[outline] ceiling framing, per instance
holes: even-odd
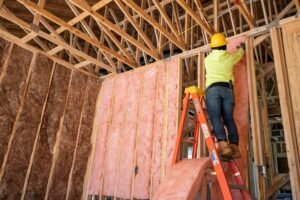
[[[6,35],[19,44],[31,46],[62,62],[68,62],[70,66],[81,69],[98,76],[127,71],[174,54],[188,51],[207,44],[211,35],[216,32],[222,32],[228,37],[242,33],[258,27],[278,22],[282,18],[300,12],[300,5],[299,0],[280,0],[276,1],[268,0],[134,0],[58,0],[54,1],[38,0],[0,0],[0,25],[1,33]]]

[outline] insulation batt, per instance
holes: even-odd
[[[151,167],[152,177],[151,191],[150,191],[152,195],[154,191],[156,191],[161,181],[162,175],[161,177],[162,165],[161,167],[162,161],[163,139],[165,130],[164,126],[166,119],[166,111],[165,106],[167,102],[167,92],[166,94],[167,79],[166,64],[164,61],[163,66],[159,67],[159,71],[157,83],[158,84],[155,111],[156,115],[155,116],[154,127],[153,146],[152,169]]]
[[[105,163],[104,174],[110,174],[104,177],[103,189],[103,193],[109,196],[113,196],[115,191],[117,174],[118,162],[121,148],[120,141],[121,143],[123,125],[124,123],[124,119],[125,101],[127,93],[127,85],[128,79],[127,74],[121,74],[118,79],[115,80],[115,84],[113,92],[114,98],[112,107],[112,111],[111,124],[109,128],[109,134],[107,140],[107,145],[105,157]]]
[[[85,98],[84,101],[84,106],[82,112],[82,119],[79,132],[77,145],[76,149],[76,153],[73,162],[73,168],[72,173],[69,178],[69,184],[68,199],[76,199],[80,197],[83,192],[83,186],[84,182],[85,174],[87,170],[88,159],[90,155],[92,146],[91,143],[91,137],[93,125],[93,121],[95,113],[95,107],[98,95],[101,85],[98,80],[93,77],[89,77],[88,80]]]
[[[12,133],[13,128],[17,115],[18,111],[20,107],[23,96],[24,91],[26,88],[26,81],[28,74],[32,57],[33,55],[32,53],[19,47],[15,45],[12,50],[10,58],[7,58],[8,48],[3,48],[8,45],[4,45],[1,50],[3,58],[0,62],[4,62],[4,59],[9,59],[7,68],[6,72],[1,72],[0,91],[0,154],[0,166],[2,166],[3,161],[5,154],[7,151],[9,139]],[[2,63],[2,67],[4,63]]]
[[[245,56],[234,68],[234,90],[235,98],[234,117],[238,130],[240,140],[239,145],[240,150],[242,158],[237,160],[237,163],[241,173],[244,181],[247,182],[248,160],[248,133],[249,125],[248,127],[249,117],[249,100],[248,95],[247,72],[247,68]],[[235,51],[237,46],[242,42],[245,42],[247,38],[245,37],[239,37],[229,41],[227,48],[229,52]]]
[[[94,158],[93,158],[91,174],[89,180],[89,186],[88,193],[92,195],[99,195],[101,188],[101,182],[103,178],[104,168],[104,163],[106,147],[106,143],[107,139],[111,113],[112,113],[111,108],[112,104],[113,94],[114,78],[107,78],[102,85],[101,92],[99,98],[99,106],[97,109],[96,121],[98,122],[97,133],[96,137]]]
[[[31,170],[25,195],[25,199],[40,199],[44,198],[46,191],[47,184],[50,172],[53,156],[54,146],[62,117],[66,101],[68,91],[68,87],[71,73],[71,70],[65,67],[60,65],[56,65],[51,83],[49,94],[40,130],[36,148],[34,154],[33,162]]]
[[[128,80],[128,88],[127,97],[125,100],[125,110],[123,135],[121,152],[117,182],[116,195],[122,197],[126,199],[130,199],[131,197],[132,180],[135,168],[134,163],[134,156],[136,133],[138,117],[139,107],[140,103],[135,103],[139,97],[141,91],[142,83],[141,85],[142,79],[142,72],[136,72],[138,73],[127,74],[131,77]]]
[[[140,112],[137,133],[137,160],[136,164],[137,172],[135,177],[134,186],[134,197],[140,199],[146,199],[150,197],[150,186],[151,170],[153,139],[153,127],[155,109],[157,82],[158,69],[156,67],[152,67],[144,71],[144,79],[142,95],[140,101]]]
[[[79,71],[74,70],[72,78],[71,86],[67,103],[63,124],[58,137],[59,137],[60,141],[56,151],[58,154],[53,167],[53,178],[49,188],[49,199],[62,199],[66,198],[68,182],[69,175],[72,165],[78,131],[85,93],[87,86],[87,76]]]
[[[12,144],[8,156],[7,162],[4,170],[4,174],[0,186],[0,199],[21,199],[22,191],[25,180],[30,159],[41,118],[44,102],[45,104],[51,74],[53,67],[53,62],[46,57],[38,54],[36,59],[36,63],[32,67],[32,72],[25,97],[25,101],[20,113],[19,119],[15,123],[15,136],[13,139]],[[24,56],[25,50],[19,52],[18,58],[21,59],[23,64],[26,59]]]

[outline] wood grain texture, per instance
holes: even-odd
[[[29,179],[25,195],[25,199],[41,199],[45,196],[47,184],[51,167],[53,156],[54,146],[57,135],[62,117],[66,101],[68,90],[69,81],[70,81],[71,70],[65,67],[60,65],[56,65],[50,89],[49,95],[47,101],[46,108],[44,113],[36,149],[34,156],[33,163]]]
[[[2,80],[0,87],[0,140],[0,165],[1,167],[6,151],[7,153],[7,147],[12,131],[19,108],[21,103],[21,99],[26,88],[26,81],[28,74],[31,61],[33,54],[30,52],[18,46],[13,46],[12,53],[9,59],[6,73]]]
[[[85,90],[86,90],[87,76],[79,72],[74,71],[68,100],[65,115],[63,124],[61,132],[60,141],[58,148],[58,156],[54,167],[53,176],[50,187],[49,194],[49,199],[63,199],[66,197],[68,181],[69,173],[71,169],[73,156],[75,148],[78,130],[83,103]]]
[[[4,174],[0,186],[0,199],[18,199],[20,198],[31,154],[41,117],[42,111],[46,96],[50,79],[53,63],[51,60],[44,56],[38,55],[36,61],[36,63],[33,67],[31,76],[24,102],[19,119],[16,123],[15,133],[9,153],[6,166],[5,165]],[[19,55],[19,59],[24,57],[22,56]]]

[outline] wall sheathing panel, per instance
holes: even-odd
[[[180,76],[179,63],[179,59],[174,59],[169,61],[163,61],[155,63],[138,70],[107,78],[102,85],[102,90],[99,99],[100,103],[96,116],[96,120],[99,125],[96,132],[97,138],[94,145],[95,150],[91,172],[89,180],[88,195],[114,196],[127,199],[131,198],[144,199],[149,199],[156,190],[163,176],[164,169],[171,164],[172,154],[177,133]]]
[[[56,64],[55,70],[53,76],[51,84],[48,98],[39,135],[39,136],[34,154],[32,167],[26,191],[25,199],[41,199],[45,196],[47,184],[51,167],[53,157],[54,147],[57,135],[63,115],[67,97],[70,78],[71,74],[71,70],[63,66]]]
[[[32,71],[26,93],[24,104],[21,109],[19,118],[16,122],[13,131],[14,137],[12,141],[11,147],[8,153],[7,163],[6,163],[0,185],[0,199],[18,199],[20,198],[26,176],[29,163],[33,147],[41,119],[44,102],[45,104],[51,74],[53,66],[53,62],[46,57],[38,55],[32,67]],[[23,54],[19,54],[19,58],[23,58]]]
[[[3,75],[2,80],[0,86],[0,144],[0,166],[2,165],[5,154],[7,151],[9,141],[18,112],[23,96],[25,90],[27,86],[26,83],[30,66],[31,61],[33,54],[17,46],[14,46],[11,53],[11,56],[7,57],[8,61],[6,73],[1,75]],[[8,55],[7,53],[2,53],[3,56]]]
[[[56,153],[58,154],[56,160],[54,160],[54,166],[53,170],[52,179],[50,183],[49,195],[49,199],[62,199],[66,198],[69,174],[72,166],[73,156],[76,146],[77,135],[81,120],[81,114],[83,106],[86,89],[87,81],[87,76],[77,71],[73,72],[71,87],[70,86],[69,96],[65,113],[63,125],[59,137],[59,143],[58,148]]]

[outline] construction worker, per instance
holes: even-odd
[[[210,46],[212,50],[210,54],[205,58],[206,80],[206,99],[208,111],[215,135],[219,144],[219,152],[223,157],[230,158],[240,158],[241,154],[238,147],[239,140],[238,131],[233,116],[234,103],[233,76],[233,67],[240,61],[244,54],[245,43],[241,44],[235,53],[229,53],[226,49],[227,42],[223,34],[217,33],[212,36]],[[228,140],[225,132],[224,125],[226,126],[228,133]]]

